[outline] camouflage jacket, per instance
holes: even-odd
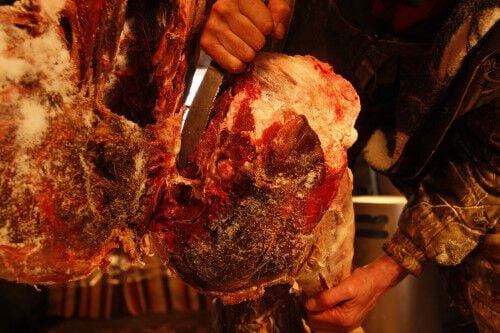
[[[499,152],[500,146],[499,118],[500,102],[500,24],[498,20],[500,13],[498,0],[464,0],[451,3],[450,8],[434,20],[439,23],[422,28],[428,33],[408,36],[372,33],[368,24],[362,27],[358,24],[369,20],[358,16],[371,11],[355,8],[363,1],[315,1],[297,2],[294,21],[288,38],[288,53],[311,53],[332,64],[334,68],[354,84],[362,100],[362,111],[357,126],[360,138],[352,153],[362,153],[372,167],[389,176],[409,200],[401,216],[398,230],[385,248],[386,252],[413,274],[420,273],[423,263],[430,260],[444,266],[458,265],[481,243],[498,259],[500,252],[495,227],[499,216],[500,170]],[[348,18],[350,12],[355,14]]]

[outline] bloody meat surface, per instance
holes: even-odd
[[[346,150],[356,139],[354,122],[359,110],[359,98],[351,85],[325,64],[312,57],[260,54],[249,72],[236,78],[218,99],[212,113],[212,118],[188,167],[166,182],[166,191],[153,221],[152,232],[156,249],[184,279],[204,291],[213,291],[216,296],[223,291],[230,302],[260,296],[265,285],[279,283],[292,283],[305,259],[305,249],[313,240],[313,230],[333,203],[347,168]],[[343,185],[342,190],[350,194],[350,185]],[[234,300],[229,300],[228,293],[238,294]]]
[[[141,251],[141,242],[160,194],[164,175],[174,163],[173,151],[180,123],[185,84],[193,49],[192,39],[204,13],[204,1],[189,0],[148,2],[115,0],[67,1],[36,0],[16,2],[13,6],[0,6],[0,277],[31,283],[65,281],[86,275],[94,268],[106,265],[106,258],[113,249],[120,247],[137,261]]]
[[[346,161],[346,151],[357,138],[353,125],[360,108],[359,99],[351,85],[328,66],[312,57],[261,54],[247,73],[233,79],[216,100],[209,124],[196,151],[185,169],[176,169],[176,154],[179,150],[185,86],[193,65],[196,33],[205,9],[204,1],[186,0],[146,2],[140,1],[60,1],[39,0],[18,2],[13,6],[0,6],[0,148],[0,277],[31,283],[61,282],[79,278],[97,267],[106,268],[108,254],[119,247],[136,262],[149,248],[149,239],[167,264],[187,282],[230,303],[259,297],[268,285],[297,282],[311,291],[337,282],[349,273],[352,254],[353,221],[350,202],[351,180]]]

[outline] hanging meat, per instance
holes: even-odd
[[[158,251],[185,280],[205,291],[210,291],[228,303],[259,297],[267,284],[294,283],[317,240],[313,235],[316,227],[323,217],[327,220],[321,228],[335,231],[338,239],[348,239],[352,248],[352,220],[343,222],[336,215],[350,197],[351,185],[347,170],[346,149],[355,141],[356,133],[353,127],[359,108],[359,99],[351,85],[328,66],[311,57],[261,54],[248,73],[235,79],[218,99],[213,110],[212,118],[190,165],[166,182],[166,192],[152,225],[155,244]],[[334,253],[349,260],[352,249],[341,248],[331,238],[324,248],[325,255],[333,255],[331,244],[335,243]],[[328,231],[324,231],[322,235],[328,239]]]
[[[161,193],[164,175],[175,162],[173,154],[179,130],[186,77],[194,59],[192,40],[203,18],[205,6],[203,0],[154,1],[92,0],[79,1],[25,0],[0,8],[0,277],[29,283],[67,281],[87,275],[96,267],[105,266],[108,254],[119,246],[135,260],[139,259],[141,241]]]
[[[202,291],[220,297],[228,304],[261,297],[267,285],[290,284],[310,295],[337,283],[349,274],[352,255],[353,219],[350,200],[351,178],[347,167],[346,150],[355,140],[354,122],[359,110],[359,99],[351,85],[325,64],[311,57],[261,54],[247,73],[231,80],[217,99],[209,124],[196,151],[185,168],[176,169],[176,154],[179,150],[185,86],[193,66],[196,34],[205,10],[203,0],[140,1],[106,0],[78,1],[24,0],[0,9],[0,277],[30,283],[46,283],[78,279],[97,267],[105,268],[108,254],[119,247],[136,262],[149,245],[150,234],[155,249],[175,272]]]

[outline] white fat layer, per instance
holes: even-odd
[[[318,134],[324,152],[348,149],[355,141],[358,136],[353,124],[360,109],[359,98],[350,83],[338,75],[335,75],[330,67],[311,58],[298,56],[293,57],[277,54],[262,54],[256,60],[253,74],[256,78],[262,95],[253,99],[250,105],[255,123],[255,139],[262,138],[264,130],[276,122],[284,123],[286,111],[291,111],[296,114],[305,116],[311,128]],[[249,92],[245,90],[236,95],[228,113],[227,121],[228,127],[232,128],[237,112],[240,108],[242,102],[249,98]],[[336,165],[340,162],[335,154],[325,154],[326,162],[332,166]]]
[[[32,144],[41,142],[42,137],[48,127],[48,121],[45,108],[41,105],[32,100],[21,101],[20,110],[21,115],[16,134],[16,139],[18,143],[23,143]]]
[[[135,157],[134,159],[134,163],[135,169],[134,178],[138,178],[142,176],[144,173],[144,169],[146,162],[144,151],[140,151]]]
[[[40,0],[39,3],[43,14],[45,14],[52,18],[56,18],[64,7],[66,2],[65,0]]]
[[[70,98],[74,93],[75,88],[71,83],[70,77],[72,73],[72,69],[69,52],[64,41],[53,27],[45,33],[38,37],[27,41],[22,46],[23,55],[31,64],[30,72],[25,73],[35,75],[41,79],[42,88],[49,94],[60,95],[65,103],[70,102]]]
[[[61,35],[58,31],[56,26],[50,26],[42,33],[35,37],[30,36],[25,30],[11,25],[5,26],[0,26],[0,92],[5,89],[17,84],[24,84],[32,86],[35,83],[39,84],[41,89],[40,95],[46,94],[47,95],[60,97],[64,102],[68,103],[75,92],[75,88],[70,79],[74,73],[66,43]]]
[[[41,143],[52,119],[60,113],[60,107],[64,104],[71,104],[76,92],[76,87],[71,82],[71,78],[74,73],[66,43],[54,27],[48,28],[41,34],[33,38],[24,30],[17,27],[0,25],[0,94],[6,93],[13,88],[22,90],[26,89],[21,98],[12,98],[9,107],[17,124],[16,141],[21,147],[28,148],[33,147]],[[58,13],[63,5],[63,1],[53,1],[45,0],[40,3],[42,14]]]
[[[134,158],[135,171],[133,176],[133,180],[139,183],[139,186],[132,204],[132,208],[136,211],[139,209],[141,196],[144,194],[146,186],[147,178],[146,166],[147,162],[147,158],[145,152],[141,150]]]
[[[10,82],[13,83],[18,83],[20,80],[30,68],[30,64],[26,60],[17,58],[11,58],[1,55],[5,52],[9,50],[9,37],[5,31],[0,30],[0,91],[7,84]]]
[[[13,42],[10,37],[8,33],[0,29],[0,92],[6,88],[10,84],[14,84],[18,83],[25,73],[29,70],[30,66],[24,59],[11,58],[4,54],[9,50]]]
[[[26,220],[21,226],[24,234],[33,233],[29,240],[12,242],[11,233],[12,220],[10,214],[0,225],[0,243],[19,248],[30,247],[30,253],[36,252],[41,245],[44,237],[35,221],[40,216],[40,207],[36,202],[25,200],[40,192],[40,182],[44,172],[50,173],[50,168],[56,165],[48,161],[40,162],[33,153],[34,149],[42,145],[52,123],[63,114],[61,109],[72,104],[76,94],[76,87],[70,82],[75,72],[64,37],[58,31],[57,24],[52,24],[41,27],[39,35],[33,36],[26,30],[11,24],[0,24],[0,95],[3,99],[1,121],[15,129],[15,143],[18,147],[11,163],[3,169],[5,179],[1,177],[0,182],[7,183],[12,191],[10,197],[12,201],[11,213]],[[54,21],[66,2],[59,0],[42,0],[38,2],[40,6],[40,21]],[[20,9],[31,5],[31,1],[17,1],[14,6]],[[20,209],[14,203],[24,203],[28,205]]]
[[[107,81],[105,85],[105,92],[110,92],[114,87],[118,81],[118,73],[126,71],[128,64],[127,51],[128,53],[128,41],[134,39],[133,33],[130,27],[133,23],[133,19],[128,19],[125,23],[122,31],[120,35],[119,44],[113,69],[110,73]]]

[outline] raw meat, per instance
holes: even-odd
[[[354,122],[360,108],[359,99],[352,86],[325,64],[311,57],[292,57],[275,54],[262,54],[256,60],[251,71],[235,80],[217,100],[210,122],[190,165],[166,181],[166,191],[153,222],[154,244],[158,251],[185,280],[204,291],[223,298],[227,304],[261,296],[266,285],[302,280],[297,274],[311,252],[311,246],[319,241],[314,233],[316,228],[323,230],[321,238],[328,238],[329,229],[334,234],[313,257],[335,255],[347,259],[348,272],[352,253],[352,219],[344,221],[341,212],[346,200],[350,199],[351,185],[347,170],[346,150],[356,139]],[[349,238],[347,251],[343,255],[340,239]],[[326,221],[322,227],[316,226],[324,216]],[[339,274],[329,277],[335,280]]]
[[[191,41],[204,15],[204,0],[188,0],[144,2],[139,0],[87,0],[83,1],[23,0],[11,6],[0,6],[0,277],[31,283],[65,281],[86,275],[93,269],[106,263],[106,258],[112,250],[121,246],[135,260],[139,259],[142,238],[161,192],[163,175],[174,164],[173,151],[181,115],[185,83],[194,48]]]
[[[312,295],[349,275],[352,252],[353,222],[350,200],[351,180],[346,164],[346,150],[355,140],[354,122],[359,110],[359,100],[351,85],[325,64],[311,57],[292,57],[274,54],[261,54],[249,72],[233,80],[218,98],[210,123],[197,150],[186,168],[177,171],[175,160],[179,147],[185,85],[193,65],[196,33],[206,8],[203,0],[140,1],[106,0],[78,1],[25,0],[0,8],[0,277],[31,283],[46,283],[78,279],[97,267],[105,267],[108,254],[119,247],[136,262],[147,249],[149,232],[156,250],[183,279],[203,291],[221,297],[227,304],[260,297],[267,285],[289,283]]]

